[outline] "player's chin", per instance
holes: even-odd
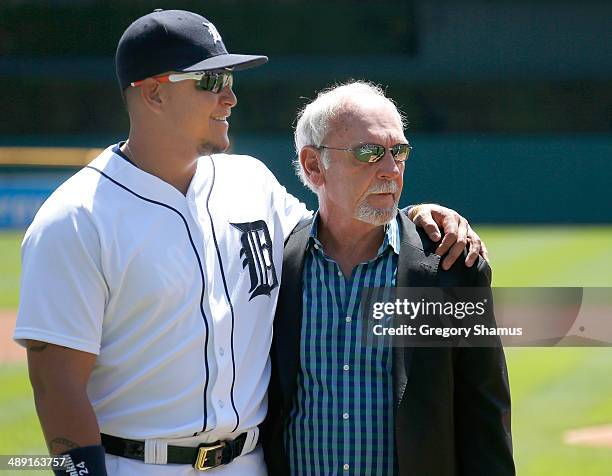
[[[230,143],[229,139],[226,137],[220,140],[212,141],[207,141],[202,143],[199,148],[199,155],[208,155],[221,153],[226,151],[229,147]]]

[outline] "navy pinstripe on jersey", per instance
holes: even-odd
[[[185,227],[192,248],[196,257],[202,282],[202,288],[200,299],[200,311],[203,318],[206,330],[204,348],[206,376],[204,385],[203,420],[202,431],[206,431],[208,422],[207,403],[207,394],[209,382],[209,376],[210,372],[209,368],[208,357],[209,323],[204,311],[204,300],[205,282],[202,262],[193,240],[191,231],[185,218],[180,211],[173,207],[164,203],[144,197],[138,194],[100,170],[89,165],[84,167],[96,171],[114,184],[138,198],[144,201],[163,207],[176,213],[181,219]],[[125,159],[134,164],[122,154],[119,155]]]
[[[231,339],[232,375],[232,381],[230,391],[230,399],[234,413],[236,417],[236,424],[232,431],[236,431],[240,423],[240,419],[238,411],[236,407],[234,395],[236,367],[235,362],[234,336],[235,318],[234,308],[229,293],[221,256],[214,226],[214,221],[211,214],[210,207],[210,198],[214,187],[216,172],[214,160],[209,155],[209,157],[213,172],[212,177],[212,183],[206,201],[206,208],[210,221],[211,229],[221,273],[225,295],[230,308],[231,318]]]
[[[231,339],[232,377],[232,382],[230,390],[230,399],[233,411],[236,417],[236,423],[232,432],[238,428],[240,421],[239,413],[236,407],[234,396],[235,380],[235,372],[236,368],[235,363],[234,335],[235,317],[234,308],[229,293],[221,256],[218,245],[213,219],[210,210],[210,199],[215,183],[215,167],[213,158],[208,155],[212,168],[212,173],[211,186],[208,192],[206,200],[206,208],[208,216],[210,220],[212,235],[216,250],[225,293],[229,305],[231,316]],[[126,156],[120,148],[124,142],[120,142],[112,151],[137,168],[136,164]],[[144,200],[164,206],[171,209],[180,215],[185,223],[191,241],[191,236],[184,217],[175,209],[166,205],[140,196],[130,191],[130,192]],[[208,376],[209,374],[208,363],[206,360],[206,370],[207,380],[205,390],[208,385]],[[208,346],[208,322],[206,326],[207,333],[205,348],[206,350]],[[206,411],[206,404],[205,402],[204,421],[207,422]],[[203,278],[203,273],[199,256],[198,261]],[[107,178],[121,186],[121,185],[108,177]],[[197,251],[194,246],[194,250],[197,256]],[[203,431],[207,428],[204,424]],[[97,171],[105,176],[103,172]],[[127,187],[122,187],[129,191]],[[205,288],[203,280],[203,290]]]

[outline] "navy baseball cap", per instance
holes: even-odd
[[[229,54],[218,31],[210,21],[200,15],[188,11],[178,10],[164,10],[158,9],[133,22],[124,32],[118,43],[115,60],[116,74],[122,91],[132,83],[169,71],[185,72],[202,71],[230,68],[237,70],[250,68],[264,64],[268,60],[267,56],[235,54]]]

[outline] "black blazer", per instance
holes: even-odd
[[[393,348],[393,394],[395,418],[396,453],[400,476],[499,476],[514,475],[510,426],[510,397],[505,360],[502,348]],[[299,368],[302,309],[302,271],[311,222],[299,224],[286,243],[283,263],[282,282],[274,324],[274,336],[271,353],[272,367],[268,414],[261,430],[261,440],[270,476],[286,476],[290,473],[283,445],[283,430],[293,402]],[[428,237],[400,212],[401,244],[397,274],[397,287],[418,286],[490,286],[492,270],[480,257],[477,265],[467,268],[459,258],[449,271],[441,270],[439,257],[434,252],[436,246]]]

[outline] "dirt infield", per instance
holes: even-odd
[[[14,362],[21,362],[26,360],[26,351],[12,340],[12,336],[15,324],[16,315],[15,311],[0,311],[0,364]]]
[[[590,427],[572,430],[565,433],[564,438],[564,443],[571,445],[610,448],[612,448],[612,425],[606,425],[602,426]]]

